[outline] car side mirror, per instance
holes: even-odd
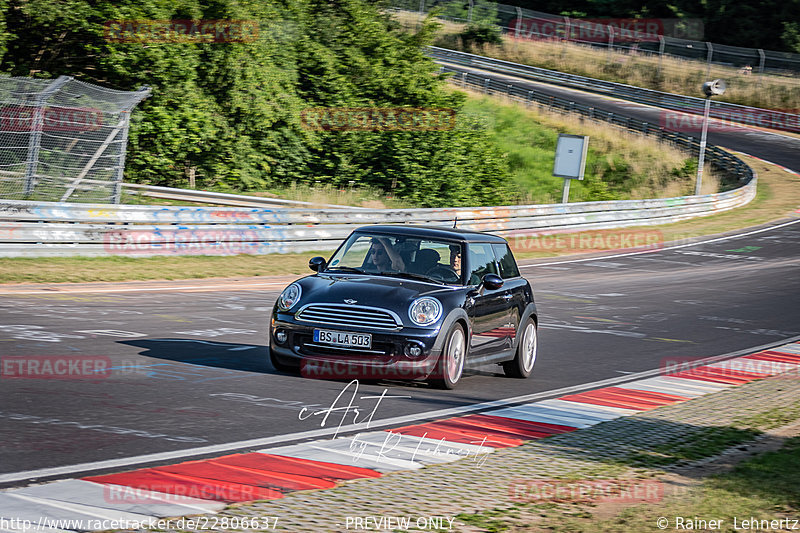
[[[325,257],[317,256],[310,259],[308,265],[309,263],[309,268],[313,271],[318,272],[322,271],[326,266],[326,262]]]
[[[504,284],[504,280],[497,275],[489,273],[491,274],[485,274],[482,279],[481,285],[486,288],[490,290],[496,290],[501,288]]]

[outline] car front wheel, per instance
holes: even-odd
[[[435,378],[428,379],[430,383],[438,388],[453,389],[461,378],[464,368],[466,353],[466,344],[464,330],[460,324],[454,324],[449,331],[445,342],[443,351],[440,357],[434,372]]]
[[[503,363],[504,374],[509,377],[520,378],[526,378],[530,376],[536,359],[538,346],[538,340],[536,323],[533,318],[528,318],[522,331],[522,336],[519,343],[515,357],[513,360]]]

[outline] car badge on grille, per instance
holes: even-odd
[[[350,305],[357,303],[357,300],[353,299],[345,299],[344,302]]]

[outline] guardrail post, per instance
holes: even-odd
[[[486,78],[485,80],[484,87],[484,93],[487,94],[488,94],[489,89],[489,85],[490,79]]]
[[[535,91],[529,91],[528,93],[528,97],[527,106],[530,106],[532,102],[533,98],[533,92]]]
[[[467,82],[467,72],[463,72],[462,75],[462,87],[464,87],[465,89]]]

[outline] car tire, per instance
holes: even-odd
[[[441,354],[434,371],[435,378],[429,379],[429,383],[437,388],[448,389],[453,389],[459,381],[463,373],[467,349],[466,337],[462,326],[457,323],[452,326],[448,332]]]
[[[532,317],[529,317],[521,331],[521,335],[514,360],[503,362],[504,372],[506,376],[516,378],[526,378],[530,376],[536,359],[538,347],[538,336],[536,323]]]

